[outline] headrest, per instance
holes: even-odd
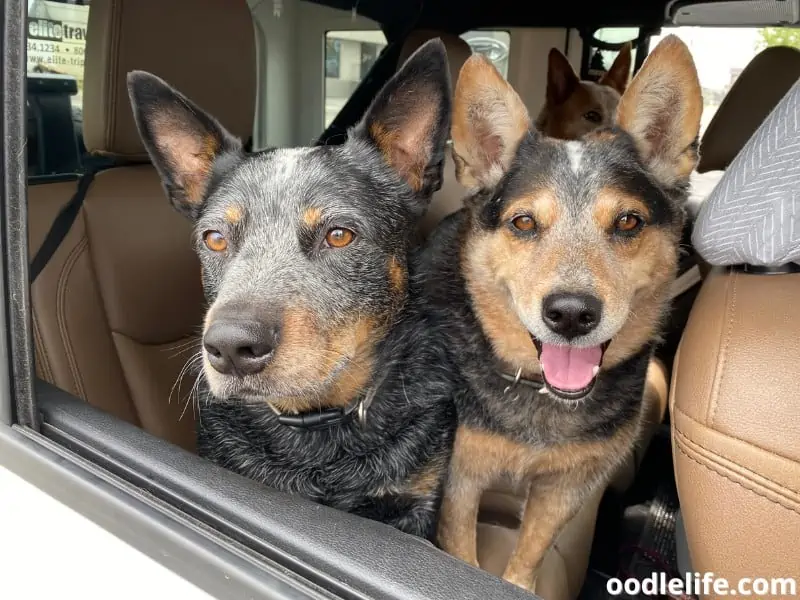
[[[716,170],[725,170],[765,118],[796,81],[800,78],[800,51],[792,47],[777,46],[767,48],[754,57],[738,77],[726,95],[704,133],[701,143],[700,158],[697,169],[700,173]]]
[[[147,160],[135,126],[126,87],[126,74],[133,69],[149,71],[165,80],[214,116],[234,134],[246,140],[253,132],[256,96],[256,58],[254,26],[246,0],[92,0],[89,14],[84,85],[84,137],[87,150],[131,160]]]
[[[461,67],[471,55],[472,51],[468,43],[458,36],[449,33],[432,30],[414,30],[407,37],[401,50],[398,61],[398,68],[421,46],[431,39],[440,38],[444,45],[447,53],[452,85],[455,86]]]
[[[800,119],[800,81],[798,81],[769,115],[733,161],[709,197],[702,206],[696,222],[692,240],[694,247],[706,262],[716,266],[749,265],[764,267],[777,267],[800,262]]]

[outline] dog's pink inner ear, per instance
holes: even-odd
[[[546,97],[548,103],[552,105],[557,105],[561,104],[569,98],[579,84],[580,80],[566,57],[558,49],[554,48],[550,52],[548,58],[548,67]]]
[[[632,135],[643,157],[656,177],[663,183],[669,186],[686,181],[697,163],[697,151],[694,143],[698,136],[703,105],[702,93],[695,66],[688,48],[675,35],[669,35],[652,52],[621,98],[617,111],[617,123]]]
[[[404,118],[395,118],[393,122],[373,121],[369,127],[370,135],[384,156],[388,164],[393,167],[416,193],[424,187],[425,170],[432,157],[433,149],[432,132],[437,128],[437,118],[436,101],[421,98]]]
[[[509,168],[520,142],[532,125],[526,108],[517,94],[487,59],[476,53],[462,67],[456,87],[452,131],[453,151],[456,158],[457,176],[461,184],[469,188],[494,186]]]
[[[171,115],[161,114],[154,118],[151,132],[156,146],[163,157],[173,175],[174,185],[182,191],[183,201],[196,206],[202,202],[209,183],[214,160],[220,150],[221,142],[214,134],[206,132],[193,131],[193,125]]]

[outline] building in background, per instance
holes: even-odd
[[[72,98],[74,105],[81,106],[83,86],[86,37],[89,9],[89,0],[73,0],[69,3],[46,0],[31,0],[28,5],[27,35],[27,72],[32,73],[55,73],[75,77],[78,85],[78,94]]]

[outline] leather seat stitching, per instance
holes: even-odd
[[[34,310],[32,312],[32,327],[36,348],[36,356],[38,359],[41,369],[43,378],[49,382],[55,384],[49,357],[46,346],[42,337],[38,318]]]
[[[753,487],[745,485],[742,481],[738,481],[722,471],[720,467],[714,466],[709,462],[703,462],[699,459],[694,457],[687,453],[688,447],[684,450],[684,443],[678,439],[677,449],[683,456],[707,470],[748,491],[768,501],[773,504],[793,513],[800,516],[800,510],[773,499]],[[755,482],[750,482],[754,485],[759,485]]]
[[[79,395],[83,400],[88,400],[85,388],[74,351],[68,329],[66,315],[66,299],[67,283],[74,267],[80,257],[88,247],[88,239],[84,235],[70,253],[66,260],[59,277],[57,288],[57,314],[59,329],[74,382]]]
[[[737,274],[733,273],[728,276],[730,287],[731,300],[727,310],[729,317],[727,328],[720,334],[720,342],[721,350],[719,354],[714,376],[713,383],[711,402],[708,410],[707,419],[708,424],[713,426],[719,398],[721,385],[724,375],[728,355],[728,351],[732,337],[733,324],[736,306],[737,282]]]
[[[729,461],[734,462],[738,468],[756,477],[761,478],[778,487],[794,493],[800,495],[800,491],[787,485],[776,481],[743,465],[729,457],[721,454],[701,444],[676,427],[676,433],[683,438],[684,442],[689,447],[693,445],[718,458]]]
[[[106,149],[115,147],[116,141],[113,137],[116,130],[116,124],[117,116],[116,112],[117,90],[116,85],[119,75],[119,68],[120,54],[119,50],[122,25],[122,2],[112,1],[110,9],[110,25],[109,40],[110,46],[109,50],[111,58],[107,75],[106,93],[108,94],[108,102],[107,106],[108,114],[105,136]]]
[[[779,459],[797,463],[796,459],[784,455],[777,452],[753,443],[748,440],[740,438],[736,436],[725,433],[724,434],[716,430],[710,429],[728,438],[748,445],[774,457]],[[709,429],[707,425],[697,420],[683,410],[676,406],[674,410],[680,413],[680,415],[695,424],[699,427]],[[676,424],[675,429],[680,432],[693,443],[699,446],[705,450],[717,454],[714,451],[704,447],[700,444],[683,430],[682,431]],[[800,490],[796,492],[800,495]]]

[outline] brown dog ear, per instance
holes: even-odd
[[[223,155],[234,160],[226,160],[224,164],[231,166],[237,157],[243,156],[242,143],[226,131],[219,122],[186,97],[156,76],[144,71],[131,71],[127,77],[127,85],[136,125],[144,146],[160,176],[172,204],[180,212],[194,220],[199,214],[206,196],[215,166]]]
[[[609,70],[603,75],[599,81],[600,84],[608,86],[614,89],[621,94],[623,94],[627,86],[630,79],[631,63],[631,43],[627,42],[619,51],[618,54]]]
[[[551,105],[559,105],[566,101],[578,86],[580,82],[580,80],[565,55],[556,48],[552,48],[549,53],[548,58],[548,65],[546,95],[547,103]]]
[[[375,145],[381,153],[389,166],[393,168],[423,202],[441,185],[444,157],[449,131],[452,103],[449,70],[444,44],[438,38],[427,42],[411,55],[395,75],[385,84],[354,131],[355,135]]]
[[[453,149],[457,178],[468,189],[495,187],[510,166],[520,142],[530,130],[531,122],[527,109],[518,95],[487,58],[476,53],[467,60],[461,69],[455,91],[452,129]]]
[[[676,35],[669,35],[660,42],[649,56],[622,96],[617,109],[617,123],[634,138],[642,158],[660,183],[668,187],[686,183],[698,160],[697,144],[703,105],[702,92],[694,62],[687,46]]]

